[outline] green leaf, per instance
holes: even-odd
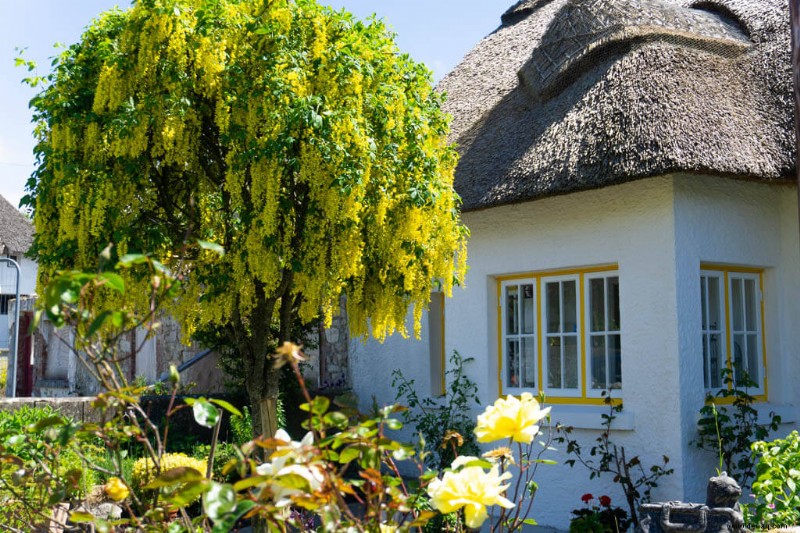
[[[347,416],[342,413],[338,411],[333,411],[326,414],[323,419],[325,423],[331,426],[336,427],[342,429],[346,426],[349,420]]]
[[[70,513],[69,518],[70,521],[76,523],[92,523],[94,520],[94,516],[90,513],[78,511],[74,511]]]
[[[298,407],[303,411],[310,412],[317,415],[323,415],[327,410],[330,405],[330,400],[326,397],[322,396],[318,396],[313,398],[310,404],[305,402]]]
[[[252,476],[247,478],[237,481],[233,486],[234,491],[239,492],[251,488],[260,484],[270,479],[269,476]]]
[[[241,517],[254,508],[256,504],[253,501],[247,500],[238,502],[233,512],[220,521],[215,523],[211,533],[228,533],[233,530],[236,523]]]
[[[537,524],[536,520],[532,519],[533,518],[528,518],[524,520],[523,521],[524,524],[536,526]]]
[[[64,420],[59,416],[50,416],[40,420],[30,427],[34,431],[41,431],[44,429],[58,425],[64,425]]]
[[[240,410],[228,402],[220,399],[210,399],[210,402],[224,409],[233,415],[240,417],[243,416]]]
[[[225,515],[232,512],[236,506],[236,495],[232,485],[218,483],[212,481],[208,490],[203,496],[203,506],[208,516],[215,522],[223,519]]]
[[[152,481],[142,488],[153,489],[172,486],[178,483],[185,483],[198,481],[204,479],[203,475],[195,469],[191,467],[177,467],[163,472]]]
[[[339,463],[344,464],[348,463],[359,457],[360,453],[360,448],[353,446],[344,449],[340,454],[339,459]]]
[[[219,410],[207,400],[204,398],[199,398],[190,403],[187,398],[187,403],[194,404],[192,405],[194,417],[197,423],[205,427],[210,428],[215,426],[219,420],[220,414]]]
[[[123,325],[125,317],[124,313],[120,311],[113,311],[110,316],[111,320],[113,326],[120,329]]]
[[[102,327],[105,322],[111,315],[111,311],[103,311],[93,320],[86,332],[86,337],[92,337]]]
[[[136,264],[142,264],[147,262],[147,256],[143,254],[125,254],[118,260],[117,266],[121,268],[128,268]]]
[[[209,480],[205,479],[184,483],[177,489],[166,497],[169,502],[178,507],[186,507],[198,498],[198,497],[209,489]]]
[[[225,251],[224,247],[216,243],[202,240],[197,240],[198,244],[202,249],[211,251],[217,254],[221,257],[225,255]]]
[[[397,430],[402,429],[403,425],[399,420],[390,418],[386,420],[386,426],[391,430]]]
[[[105,272],[100,274],[100,278],[106,282],[106,284],[114,290],[124,295],[125,290],[125,286],[124,279],[119,275],[115,273],[109,272]]]

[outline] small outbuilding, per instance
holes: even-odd
[[[34,230],[31,221],[2,196],[0,196],[0,257],[10,258],[17,262],[20,267],[19,291],[21,296],[31,295],[35,292],[37,265],[35,261],[25,256],[32,244]],[[9,262],[1,262],[0,267],[0,351],[9,350],[9,302],[14,299],[16,294],[17,272]]]
[[[503,394],[544,391],[556,421],[575,427],[580,441],[592,445],[607,411],[600,394],[606,389],[624,405],[613,424],[613,438],[650,465],[666,454],[675,473],[660,480],[655,499],[704,501],[706,481],[714,474],[715,458],[691,445],[706,395],[723,388],[722,369],[734,365],[756,381],[757,409],[782,415],[781,434],[797,427],[800,386],[800,242],[796,185],[788,5],[785,0],[521,0],[504,13],[499,27],[481,41],[440,84],[453,118],[451,139],[460,153],[455,186],[463,200],[463,220],[471,231],[467,285],[428,315],[420,342],[391,338],[383,344],[351,345],[352,386],[366,405],[373,396],[392,402],[391,369],[400,367],[426,392],[441,393],[442,357],[455,350],[476,360],[466,367],[485,405]],[[565,528],[583,493],[608,494],[619,503],[623,498],[608,477],[590,481],[587,471],[563,465],[564,453],[553,455],[560,465],[540,468],[533,517],[541,524]]]

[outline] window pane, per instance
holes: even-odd
[[[746,330],[752,332],[757,330],[756,319],[757,314],[756,311],[756,291],[755,280],[751,279],[744,280],[745,298],[745,306]]]
[[[709,329],[717,331],[721,330],[720,309],[720,279],[715,277],[707,277],[708,301],[706,302],[708,311],[708,323],[705,327]]]
[[[709,352],[708,338],[708,334],[702,334],[703,375],[704,379],[704,388],[709,388],[710,386]]]
[[[707,279],[705,276],[701,276],[700,280],[701,284],[701,329],[706,330],[708,326],[707,317],[707,293],[706,289],[707,283]]]
[[[561,341],[560,337],[553,337],[548,340],[548,351],[547,355],[548,371],[548,387],[553,388],[562,388],[561,355]]]
[[[622,386],[621,363],[621,335],[608,335],[608,342],[609,346],[608,353],[610,382],[608,387],[611,389],[620,389]]]
[[[733,335],[733,361],[735,383],[740,386],[742,382],[742,377],[741,372],[746,369],[744,366],[744,359],[746,347],[744,343],[744,335],[740,334]]]
[[[578,366],[577,336],[568,336],[564,338],[564,384],[565,388],[576,389],[578,388]]]
[[[604,279],[590,279],[590,323],[591,331],[605,331],[605,307]]]
[[[519,341],[515,339],[509,339],[507,342],[507,357],[506,361],[507,371],[507,385],[511,387],[519,387],[519,367],[520,363],[519,358]]]
[[[576,283],[573,279],[572,281],[565,281],[562,283],[563,299],[563,314],[564,318],[563,325],[563,332],[577,332],[577,320],[576,297]]]
[[[596,335],[591,337],[591,389],[606,389],[606,356],[605,343],[606,339],[605,335]]]
[[[528,334],[534,333],[534,311],[533,288],[532,284],[521,285],[522,295],[522,304],[521,308],[522,316],[522,332]]]
[[[535,338],[522,338],[522,353],[524,373],[523,387],[536,387],[536,372],[535,349]]]
[[[743,307],[742,280],[737,278],[731,279],[731,302],[733,321],[733,327],[734,331],[742,331],[744,322],[742,314]]]
[[[619,331],[621,326],[620,323],[619,298],[619,278],[616,276],[606,278],[607,306],[608,323],[607,328],[608,331]]]
[[[519,333],[518,320],[518,307],[519,303],[518,288],[517,286],[507,286],[506,291],[506,334],[515,334]]]
[[[547,331],[551,333],[560,332],[560,313],[559,282],[551,282],[546,284],[546,298],[547,320]]]
[[[722,371],[724,363],[722,358],[720,335],[715,333],[709,335],[707,340],[708,344],[709,373],[710,383],[707,387],[718,388],[722,386]]]
[[[761,381],[759,369],[759,360],[758,337],[756,334],[747,335],[747,371],[750,379],[759,387],[761,386]]]

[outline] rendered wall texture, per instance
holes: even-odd
[[[667,454],[676,473],[662,480],[653,495],[656,500],[688,499],[703,502],[707,478],[714,473],[714,458],[688,444],[696,435],[696,423],[703,398],[700,322],[699,273],[701,262],[764,268],[765,318],[770,403],[763,409],[778,409],[786,420],[797,420],[800,391],[794,385],[800,377],[800,328],[796,327],[800,313],[796,297],[800,283],[796,189],[703,176],[664,176],[607,188],[463,214],[470,231],[468,284],[445,303],[445,348],[448,355],[454,350],[477,360],[466,367],[471,378],[480,386],[482,405],[493,402],[498,394],[497,276],[617,263],[619,268],[622,332],[624,413],[612,438],[627,448],[628,456],[639,455],[648,466]],[[430,390],[427,320],[423,319],[422,340],[388,339],[382,346],[375,342],[352,343],[353,386],[365,408],[374,396],[380,404],[393,401],[390,370],[400,367],[422,394]],[[537,481],[540,487],[532,515],[540,524],[567,528],[571,510],[581,506],[580,496],[587,492],[609,495],[619,504],[624,498],[607,476],[590,482],[585,468],[560,465],[540,468]],[[553,419],[578,428],[574,433],[587,448],[594,444],[604,407],[553,405]],[[551,458],[563,463],[566,456],[559,452]]]

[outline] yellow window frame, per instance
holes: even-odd
[[[613,273],[619,270],[618,264],[614,263],[587,267],[548,270],[496,276],[497,332],[498,392],[500,396],[504,395],[503,373],[503,328],[502,287],[504,282],[518,280],[531,280],[535,283],[536,329],[536,352],[537,392],[543,392],[543,343],[542,324],[543,314],[541,291],[542,278],[569,276],[577,275],[579,279],[578,288],[580,310],[579,315],[580,333],[579,337],[581,392],[580,396],[548,396],[547,401],[552,404],[595,405],[603,405],[607,403],[606,398],[587,395],[586,328],[585,275],[600,273]],[[622,398],[612,398],[612,403],[617,404],[621,402]]]
[[[723,275],[723,296],[725,328],[725,364],[728,369],[732,369],[733,349],[731,343],[732,331],[731,326],[732,322],[730,304],[730,274],[752,274],[758,276],[760,324],[763,393],[752,396],[756,401],[766,402],[768,398],[768,377],[764,295],[763,268],[736,266],[712,263],[701,263],[700,271],[716,272]],[[712,395],[714,403],[721,404],[733,404],[734,397],[720,398]],[[732,384],[727,384],[728,390],[732,390]],[[713,389],[705,392],[711,393]]]

